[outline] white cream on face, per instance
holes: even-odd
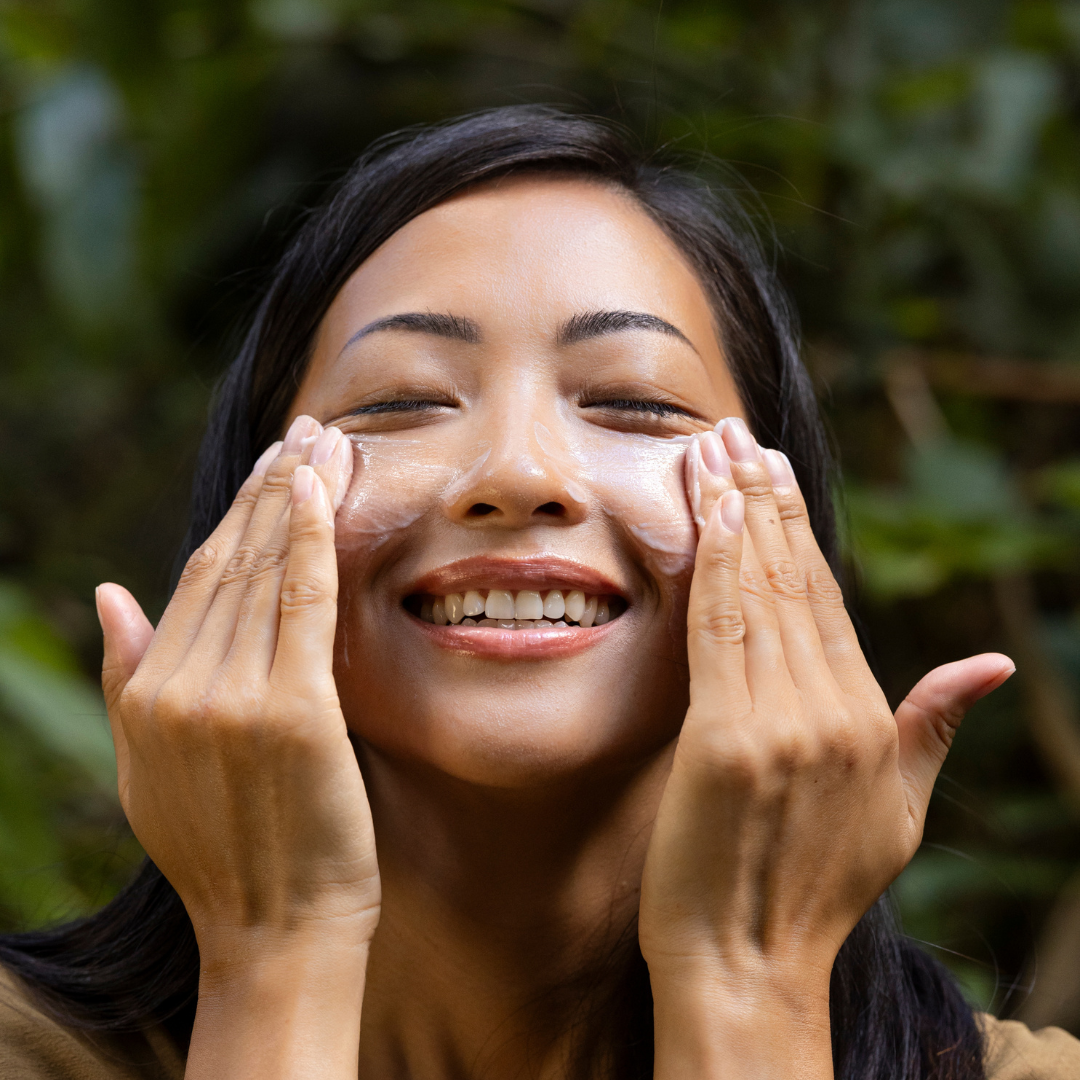
[[[661,576],[679,576],[692,566],[696,544],[696,532],[684,492],[683,459],[691,437],[659,437],[614,431],[579,421],[560,437],[536,420],[529,454],[517,463],[520,469],[540,468],[557,479],[566,499],[607,517],[615,530],[629,537],[651,572]],[[432,432],[426,439],[396,434],[352,434],[356,457],[352,483],[337,517],[338,550],[373,551],[426,515],[445,511],[483,477],[492,447],[464,439],[461,446]]]

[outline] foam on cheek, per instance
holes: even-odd
[[[438,507],[450,506],[461,497],[482,473],[492,450],[488,446],[472,447],[478,454],[463,462],[448,461],[429,441],[373,435],[350,435],[355,457],[352,481],[337,516],[336,533],[338,548],[373,550]]]
[[[396,532],[409,527],[429,509],[431,498],[424,489],[444,483],[443,468],[436,463],[424,463],[423,458],[429,456],[420,440],[395,438],[392,442],[375,436],[361,437],[349,436],[354,448],[354,468],[351,483],[337,515],[336,536],[338,547],[378,547]]]
[[[665,576],[680,575],[693,567],[697,535],[684,492],[683,461],[689,437],[659,439],[644,435],[624,434],[612,439],[595,462],[595,475],[590,478],[608,515],[623,523],[639,545],[653,569]]]
[[[538,453],[520,463],[521,470],[541,469],[558,480],[565,496],[583,506],[591,500],[632,538],[652,569],[664,576],[680,575],[692,567],[697,537],[684,490],[683,460],[690,437],[659,438],[596,428],[577,432],[573,444],[557,438],[538,421],[532,427]],[[372,435],[350,435],[356,457],[352,481],[337,517],[338,549],[372,551],[434,510],[453,506],[483,474],[493,449],[489,446],[472,444],[469,457],[457,462],[447,459],[444,448],[428,440]]]
[[[538,445],[572,497],[585,500],[585,490],[576,478],[580,478],[595,493],[605,513],[630,533],[654,570],[667,577],[683,573],[693,565],[697,536],[684,493],[683,460],[691,437],[656,438],[647,435],[592,429],[581,434],[575,446],[562,445],[543,424],[534,425]]]

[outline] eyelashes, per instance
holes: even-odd
[[[440,408],[453,407],[450,402],[424,399],[396,399],[387,401],[369,404],[352,409],[348,415],[353,416],[374,415],[392,413],[402,413],[420,411],[429,411]]]
[[[627,398],[582,403],[581,408],[604,409],[612,411],[645,414],[661,418],[681,417],[694,418],[688,411],[667,402],[645,399],[631,399]],[[397,399],[360,406],[350,411],[350,415],[356,416],[425,411],[441,408],[454,407],[449,402],[426,399]]]
[[[645,399],[631,399],[627,398],[583,403],[582,408],[600,408],[614,411],[644,414],[661,418],[683,417],[693,419],[692,414],[686,410],[667,402]]]

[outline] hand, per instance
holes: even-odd
[[[230,1014],[228,1000],[248,1002],[235,1016],[247,1018],[256,1005],[266,1006],[270,983],[282,983],[291,965],[298,990],[308,981],[351,1003],[357,1030],[366,950],[379,916],[380,886],[369,806],[338,701],[332,668],[337,611],[337,575],[333,519],[352,475],[352,448],[340,431],[300,416],[282,443],[264,453],[216,531],[191,557],[156,632],[130,594],[117,585],[101,585],[97,600],[106,643],[103,682],[117,756],[120,800],[137,838],[179,894],[192,921],[200,951],[200,1002],[192,1053],[200,1057],[200,1019]],[[221,1039],[231,1049],[243,1045],[235,1019]],[[219,1053],[207,1065],[207,1074],[231,1075]],[[275,1043],[264,1031],[260,1046]],[[355,1075],[355,1038],[350,1051]]]
[[[784,456],[759,449],[741,420],[728,420],[719,436],[708,432],[687,449],[687,479],[691,505],[701,530],[687,617],[691,701],[648,848],[638,930],[657,1000],[657,1075],[665,1052],[726,1060],[739,1076],[830,1076],[828,989],[833,960],[857,921],[907,864],[920,843],[930,792],[966,708],[1013,673],[1009,658],[989,653],[935,669],[913,689],[894,717],[864,658],[835,581],[813,536],[803,500]],[[695,1009],[710,1012],[714,1030],[726,1012],[728,1031],[717,1039],[666,1036],[661,1019],[681,1010],[684,1029]]]

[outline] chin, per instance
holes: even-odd
[[[477,694],[467,707],[443,707],[433,701],[428,708],[414,700],[409,710],[378,708],[374,700],[354,708],[342,702],[350,732],[384,759],[402,766],[432,769],[456,781],[489,788],[518,789],[583,780],[624,770],[653,756],[677,736],[686,704],[658,713],[618,707],[626,704],[607,694],[607,707],[584,708],[567,703],[565,693],[550,701],[541,692],[515,701],[498,700],[506,695]],[[604,695],[580,695],[603,701]]]

